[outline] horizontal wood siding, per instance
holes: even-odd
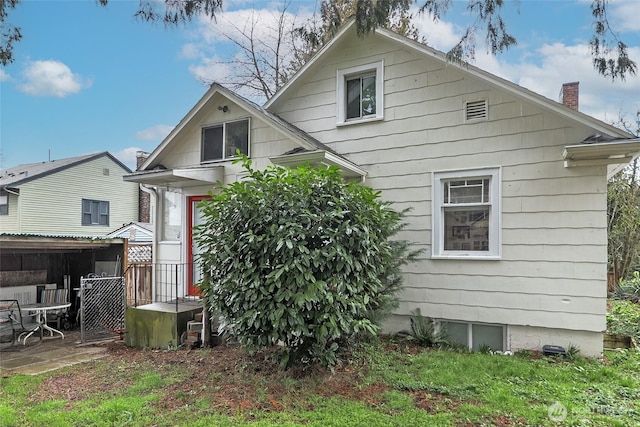
[[[400,235],[425,251],[417,262],[406,267],[406,289],[402,295],[398,314],[408,314],[418,306],[426,316],[466,321],[601,331],[605,328],[606,268],[606,171],[604,167],[565,168],[561,156],[563,146],[578,143],[594,131],[474,78],[454,67],[415,53],[376,35],[363,39],[345,36],[319,63],[314,64],[292,88],[272,105],[271,109],[368,171],[366,183],[378,191],[398,209],[411,208],[406,218],[407,229]],[[431,259],[432,197],[432,172],[487,167],[501,167],[502,213],[502,257],[499,261]],[[384,121],[336,127],[336,70],[374,62],[384,60]],[[487,99],[489,120],[476,122],[464,122],[464,102]]]
[[[138,220],[138,184],[123,181],[122,176],[127,172],[107,157],[103,156],[94,160],[86,162],[23,184],[20,188],[20,232],[25,233],[68,235],[88,235],[103,236],[128,223]],[[82,226],[82,199],[109,201],[109,226]],[[108,175],[103,174],[104,169],[110,170]]]
[[[20,229],[20,214],[19,216],[20,208],[20,203],[21,199],[17,196],[13,194],[7,193],[8,199],[8,215],[0,215],[0,232],[5,233],[18,233]]]

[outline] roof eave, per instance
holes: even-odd
[[[562,153],[565,167],[598,166],[609,165],[622,165],[630,163],[636,157],[640,154],[640,137],[632,139],[608,142],[588,144],[580,144],[565,146]]]
[[[285,155],[271,157],[270,160],[274,165],[289,167],[296,167],[308,163],[313,166],[326,166],[324,167],[334,166],[338,167],[342,174],[346,177],[364,178],[368,173],[363,169],[342,157],[330,152],[322,150]]]
[[[160,187],[180,187],[215,184],[224,178],[224,165],[215,165],[213,166],[206,166],[194,168],[182,168],[148,171],[136,172],[123,176],[124,181]]]

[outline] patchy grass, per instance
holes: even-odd
[[[135,350],[114,343],[105,358],[35,377],[17,375],[0,379],[0,426],[255,426],[504,426],[555,425],[560,418],[562,425],[621,426],[640,425],[640,354],[635,350],[607,353],[605,361],[551,359],[532,353],[509,356],[439,350],[425,350],[404,339],[385,338],[377,342],[359,345],[333,373],[315,369],[282,371],[268,361],[269,354],[248,355],[239,348],[222,346],[213,349],[165,351]]]

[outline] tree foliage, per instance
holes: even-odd
[[[397,295],[402,285],[401,266],[415,258],[418,252],[409,250],[409,242],[391,239],[402,227],[401,215],[379,200],[379,195],[366,186],[345,181],[336,168],[316,169],[306,166],[291,170],[271,166],[263,171],[253,170],[246,156],[242,161],[249,175],[247,179],[222,188],[219,193],[201,204],[205,222],[196,229],[196,238],[203,251],[200,260],[207,277],[199,285],[213,312],[222,317],[221,328],[236,338],[243,345],[253,350],[282,344],[277,356],[283,368],[299,363],[319,363],[330,366],[336,363],[338,351],[359,333],[377,334],[381,320],[397,306]]]
[[[321,0],[321,23],[315,22],[308,26],[297,28],[304,44],[297,50],[298,66],[307,60],[310,52],[314,52],[318,47],[334,34],[337,28],[350,16],[355,16],[358,34],[363,35],[375,30],[379,26],[390,28],[409,37],[418,38],[417,30],[410,23],[410,8],[415,2],[422,13],[429,13],[434,20],[438,20],[448,12],[453,0]],[[450,59],[465,62],[474,59],[476,43],[475,39],[477,31],[486,31],[487,48],[494,55],[517,44],[516,38],[508,32],[501,13],[505,0],[468,0],[467,10],[469,15],[477,18],[467,28],[459,41],[447,54]],[[589,42],[594,67],[598,73],[614,80],[637,74],[637,64],[628,56],[628,47],[618,36],[609,22],[607,14],[609,0],[592,0],[590,7],[593,18],[593,34]],[[135,17],[144,21],[162,22],[169,27],[188,22],[200,14],[215,19],[222,9],[223,0],[139,0],[138,8],[134,13]],[[13,45],[23,37],[19,29],[7,23],[8,10],[15,8],[22,0],[1,0],[0,5],[0,63],[6,65],[13,61]],[[95,0],[100,5],[107,5],[109,0]]]
[[[610,268],[614,273],[615,277],[624,279],[632,276],[634,269],[640,266],[640,163],[637,157],[629,166],[614,176],[608,184],[608,255]],[[640,134],[640,112],[638,112],[637,133]],[[630,131],[628,125],[622,121],[618,124]]]

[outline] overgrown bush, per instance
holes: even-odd
[[[402,285],[401,266],[415,258],[417,252],[409,250],[409,242],[391,239],[402,227],[402,215],[380,200],[379,194],[357,183],[347,183],[336,168],[315,169],[308,166],[291,169],[269,167],[263,171],[252,170],[250,159],[241,158],[250,178],[231,184],[201,204],[205,222],[195,230],[197,242],[203,250],[200,261],[206,273],[200,287],[212,310],[223,317],[222,327],[243,345],[253,350],[282,344],[277,354],[283,367],[298,363],[319,363],[330,366],[336,363],[338,350],[359,333],[377,334],[381,320],[397,306],[397,295]]]

